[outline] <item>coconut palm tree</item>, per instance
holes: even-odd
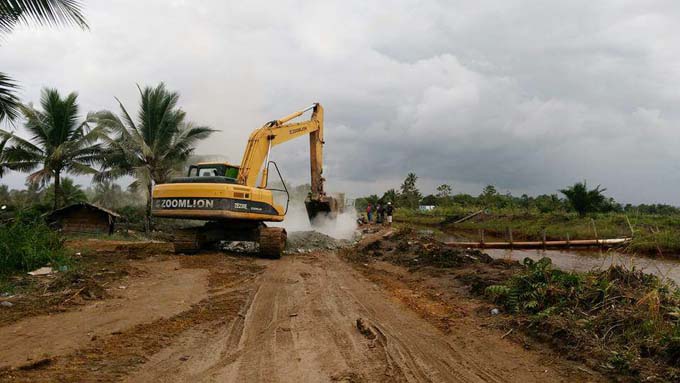
[[[77,175],[98,173],[92,166],[99,164],[102,158],[102,147],[98,142],[105,134],[104,129],[99,127],[92,129],[84,122],[78,122],[78,114],[77,93],[71,93],[62,99],[57,89],[43,89],[40,103],[42,111],[23,105],[21,110],[26,120],[25,129],[33,136],[28,140],[12,134],[9,141],[12,145],[5,148],[3,156],[3,165],[10,169],[25,172],[32,172],[27,179],[30,183],[44,185],[54,179],[54,209],[61,206],[61,177],[64,172]],[[7,137],[7,132],[1,133]]]
[[[117,207],[124,203],[127,198],[121,186],[108,179],[95,184],[92,191],[91,202],[92,202],[106,208],[112,209]]]
[[[87,197],[81,186],[75,183],[73,179],[65,177],[63,177],[60,185],[62,202],[66,206],[77,203],[84,202],[88,202]],[[54,200],[55,192],[54,194],[55,184],[53,183],[48,186],[45,191],[45,204],[50,205],[54,205]]]
[[[0,39],[13,30],[16,25],[35,23],[42,25],[75,25],[85,29],[89,28],[82,13],[82,7],[80,1],[72,0],[0,0]],[[18,86],[9,76],[0,72],[0,123],[5,119],[12,121],[20,115],[20,102],[15,92]]]
[[[180,95],[176,92],[168,91],[163,83],[155,87],[139,88],[141,103],[135,120],[119,100],[121,111],[120,118],[110,111],[102,111],[90,115],[89,120],[112,132],[112,137],[105,138],[106,144],[104,170],[94,178],[98,181],[132,175],[136,180],[129,186],[131,190],[145,189],[147,195],[145,229],[150,231],[151,219],[152,187],[154,183],[166,183],[173,173],[181,168],[194,151],[194,147],[197,142],[210,136],[215,130],[186,121],[186,113],[176,106]]]

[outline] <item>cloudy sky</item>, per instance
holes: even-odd
[[[222,130],[198,149],[201,154],[221,155],[238,164],[251,129],[319,100],[326,109],[326,146],[325,173],[330,189],[356,195],[381,192],[387,187],[397,187],[408,171],[417,173],[422,191],[431,192],[437,184],[452,183],[454,191],[478,194],[482,186],[493,183],[501,192],[551,193],[564,186],[584,179],[593,185],[602,184],[611,196],[626,202],[665,202],[680,205],[680,3],[676,1],[479,1],[262,1],[102,0],[84,2],[91,30],[20,28],[0,44],[0,68],[22,83],[22,99],[37,102],[43,85],[78,92],[83,111],[117,108],[114,95],[134,110],[139,99],[135,84],[154,85],[161,81],[181,93],[181,104],[193,121]],[[307,140],[276,147],[274,155],[287,179],[295,184],[308,181]],[[23,185],[22,175],[14,174],[0,181],[16,187]]]

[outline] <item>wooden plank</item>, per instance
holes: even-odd
[[[556,241],[531,241],[495,242],[445,242],[446,246],[457,247],[482,248],[544,248],[589,247],[596,247],[600,246],[607,247],[615,246],[624,244],[630,241],[632,238],[613,238],[611,239],[594,239],[578,240]]]
[[[484,212],[484,210],[480,210],[478,211],[473,213],[458,220],[454,222],[454,224],[461,223],[475,217],[480,214]]]

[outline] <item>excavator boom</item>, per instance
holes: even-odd
[[[268,164],[272,147],[305,135],[309,135],[310,151],[311,193],[305,202],[309,218],[313,219],[320,213],[335,215],[338,209],[337,201],[327,196],[324,189],[323,166],[323,108],[318,102],[306,108],[277,120],[270,121],[250,135],[247,147],[244,153],[238,176],[238,183],[253,187],[257,184],[258,177],[261,173],[259,188],[266,188],[268,180]],[[312,109],[312,114],[309,120],[295,123],[289,122]]]

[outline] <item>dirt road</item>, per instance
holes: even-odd
[[[225,326],[218,336],[207,337],[202,341],[181,342],[155,357],[127,380],[131,382],[141,381],[266,382],[321,382],[328,381],[367,382],[519,382],[574,381],[575,376],[567,376],[542,362],[540,355],[527,352],[517,345],[501,340],[496,336],[482,336],[478,328],[463,328],[446,335],[385,293],[380,288],[340,261],[334,252],[317,255],[293,256],[274,262],[265,262],[267,267],[244,310],[244,316]],[[358,318],[363,318],[372,333],[362,334],[355,325]],[[183,363],[181,355],[190,355]]]
[[[206,282],[177,279],[179,283],[195,283],[204,291],[207,283],[210,296],[181,314],[134,325],[104,336],[74,352],[54,346],[48,364],[4,371],[0,376],[2,381],[37,381],[218,382],[555,382],[602,381],[596,374],[584,372],[572,364],[536,351],[525,351],[521,345],[502,338],[502,333],[479,326],[469,318],[452,319],[446,333],[405,304],[397,293],[371,281],[331,251],[287,256],[277,261],[242,259],[225,261],[222,254],[200,256],[206,261],[179,260],[183,267],[175,272],[200,268],[211,271]],[[34,318],[52,324],[58,334],[60,321],[77,314],[64,313],[52,316],[50,321]],[[106,320],[101,323],[81,324],[85,333],[97,332],[97,328],[109,325]],[[0,328],[0,338],[12,342],[12,329],[8,326]],[[16,342],[22,335],[16,333],[12,348],[21,349]],[[202,275],[192,271],[193,278]],[[357,328],[359,317],[363,325]]]

